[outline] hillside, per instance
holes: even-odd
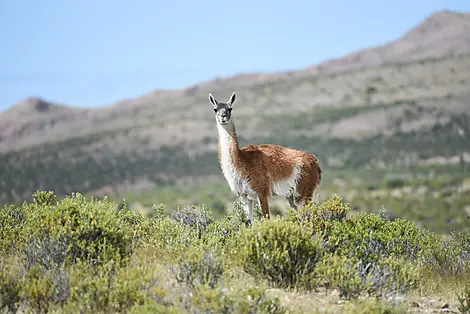
[[[308,150],[318,155],[324,169],[351,169],[411,165],[456,164],[470,160],[470,109],[470,14],[440,12],[431,16],[404,35],[384,46],[367,49],[305,69],[283,73],[247,74],[205,82],[184,90],[162,91],[158,90],[134,100],[122,100],[111,106],[95,109],[73,108],[39,99],[29,99],[0,114],[0,203],[19,202],[28,198],[36,190],[53,190],[59,194],[77,191],[101,194],[122,193],[182,182],[196,182],[210,178],[216,181],[222,178],[216,158],[217,137],[213,113],[206,96],[210,90],[219,100],[228,97],[232,91],[238,92],[234,113],[241,144],[270,142]]]

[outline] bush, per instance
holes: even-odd
[[[12,267],[8,265],[4,265],[0,264],[0,310],[7,310],[12,312],[16,312],[18,306],[21,299],[20,292],[21,294],[21,283],[18,277]]]
[[[199,209],[193,206],[188,207],[184,207],[183,209],[179,209],[174,213],[172,214],[172,218],[176,221],[185,226],[188,226],[192,228],[197,230],[198,240],[202,237],[203,232],[207,229],[208,225],[212,223],[213,221],[210,211],[203,207]]]
[[[462,293],[457,296],[459,302],[459,306],[458,308],[461,313],[470,313],[470,285],[467,285]]]
[[[384,256],[389,256],[393,255],[406,257],[407,259],[414,260],[421,258],[425,253],[432,241],[430,233],[417,227],[403,219],[398,219],[391,221],[382,214],[370,214],[360,213],[342,221],[331,225],[331,229],[328,235],[328,239],[327,246],[330,251],[336,251],[349,257],[355,257],[363,261],[365,264],[376,261]]]
[[[359,273],[359,265],[358,260],[350,259],[343,255],[334,254],[328,253],[318,263],[314,275],[314,285],[326,287],[328,289],[338,289],[340,293],[340,297],[348,299],[357,296],[363,292],[368,288]]]
[[[34,203],[24,203],[21,208],[24,216],[20,231],[16,243],[16,248],[24,251],[30,259],[51,259],[42,263],[67,261],[73,263],[79,260],[85,260],[92,263],[102,263],[114,259],[124,261],[129,257],[135,245],[143,235],[141,224],[143,217],[139,214],[124,210],[117,211],[115,204],[107,200],[99,201],[92,199],[88,201],[81,194],[76,194],[59,202],[53,194],[44,192],[34,193]]]
[[[81,312],[125,312],[134,307],[148,305],[151,303],[158,304],[162,307],[171,306],[165,299],[167,291],[161,288],[159,278],[154,275],[151,267],[139,265],[122,267],[112,261],[100,265],[90,266],[84,263],[77,263],[71,268],[70,283],[72,288],[71,293],[65,308],[73,312],[73,309],[80,309]]]
[[[172,266],[171,269],[174,274],[177,282],[189,284],[193,288],[197,285],[207,285],[213,289],[216,287],[224,271],[224,266],[221,260],[216,255],[211,252],[205,252],[201,253],[193,250],[189,256],[184,256],[176,266]]]
[[[295,223],[281,220],[271,220],[256,225],[251,229],[245,229],[240,244],[243,264],[246,271],[253,276],[268,279],[270,283],[276,287],[287,288],[292,288],[309,283],[309,276],[314,270],[316,264],[320,257],[322,252],[321,239],[313,238],[311,234]]]
[[[0,209],[0,237],[3,241],[0,241],[0,253],[8,253],[18,240],[21,231],[24,223],[24,214],[23,209],[18,207],[12,206],[5,206]]]
[[[400,314],[409,313],[409,311],[404,304],[396,305],[389,302],[367,299],[362,301],[357,301],[353,303],[349,303],[345,305],[345,309],[344,313],[347,314],[363,314],[361,313],[367,314]]]
[[[426,253],[425,260],[426,264],[434,270],[436,270],[441,274],[447,276],[464,276],[470,274],[470,231],[465,231],[467,232],[452,233],[450,238],[445,240],[435,237],[433,239],[434,241],[429,245],[429,249]]]
[[[345,219],[347,214],[350,210],[349,206],[343,202],[341,197],[334,195],[332,198],[324,202],[319,203],[313,202],[308,204],[297,212],[292,210],[289,211],[285,220],[299,223],[303,226],[311,230],[312,233],[322,232],[326,234],[334,221],[341,221]]]
[[[248,314],[254,313],[267,314],[281,314],[286,313],[286,310],[281,306],[278,298],[271,298],[266,295],[264,290],[250,287],[239,291],[226,292],[220,289],[209,289],[205,286],[202,286],[195,290],[190,302],[190,306],[186,309],[191,313],[225,313],[229,314],[233,313]]]
[[[182,224],[168,217],[154,217],[149,219],[148,223],[147,236],[146,235],[144,246],[149,247],[159,253],[160,258],[167,260],[171,260],[180,254],[187,251],[190,246],[197,241],[198,231]]]

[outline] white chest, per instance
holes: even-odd
[[[243,177],[240,174],[234,167],[231,152],[232,142],[233,140],[229,133],[222,126],[218,125],[219,132],[221,167],[225,178],[232,192],[238,195],[240,194],[255,195],[254,191],[250,186],[247,180]]]

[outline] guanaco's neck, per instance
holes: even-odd
[[[219,136],[219,158],[222,163],[227,163],[232,164],[234,158],[236,158],[240,152],[237,137],[234,121],[232,121],[224,125],[217,123],[217,125]]]

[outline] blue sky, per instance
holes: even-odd
[[[256,71],[267,72],[301,68],[369,46],[383,44],[401,35],[435,11],[446,9],[470,12],[470,1],[397,0],[393,1],[353,1],[349,0],[309,1],[246,0],[222,1],[137,0],[133,1],[111,0],[19,0],[9,1],[5,0],[0,2],[0,111],[29,96],[36,96],[66,104],[81,106],[107,105],[123,98],[137,97],[155,89],[179,88],[216,77]]]

